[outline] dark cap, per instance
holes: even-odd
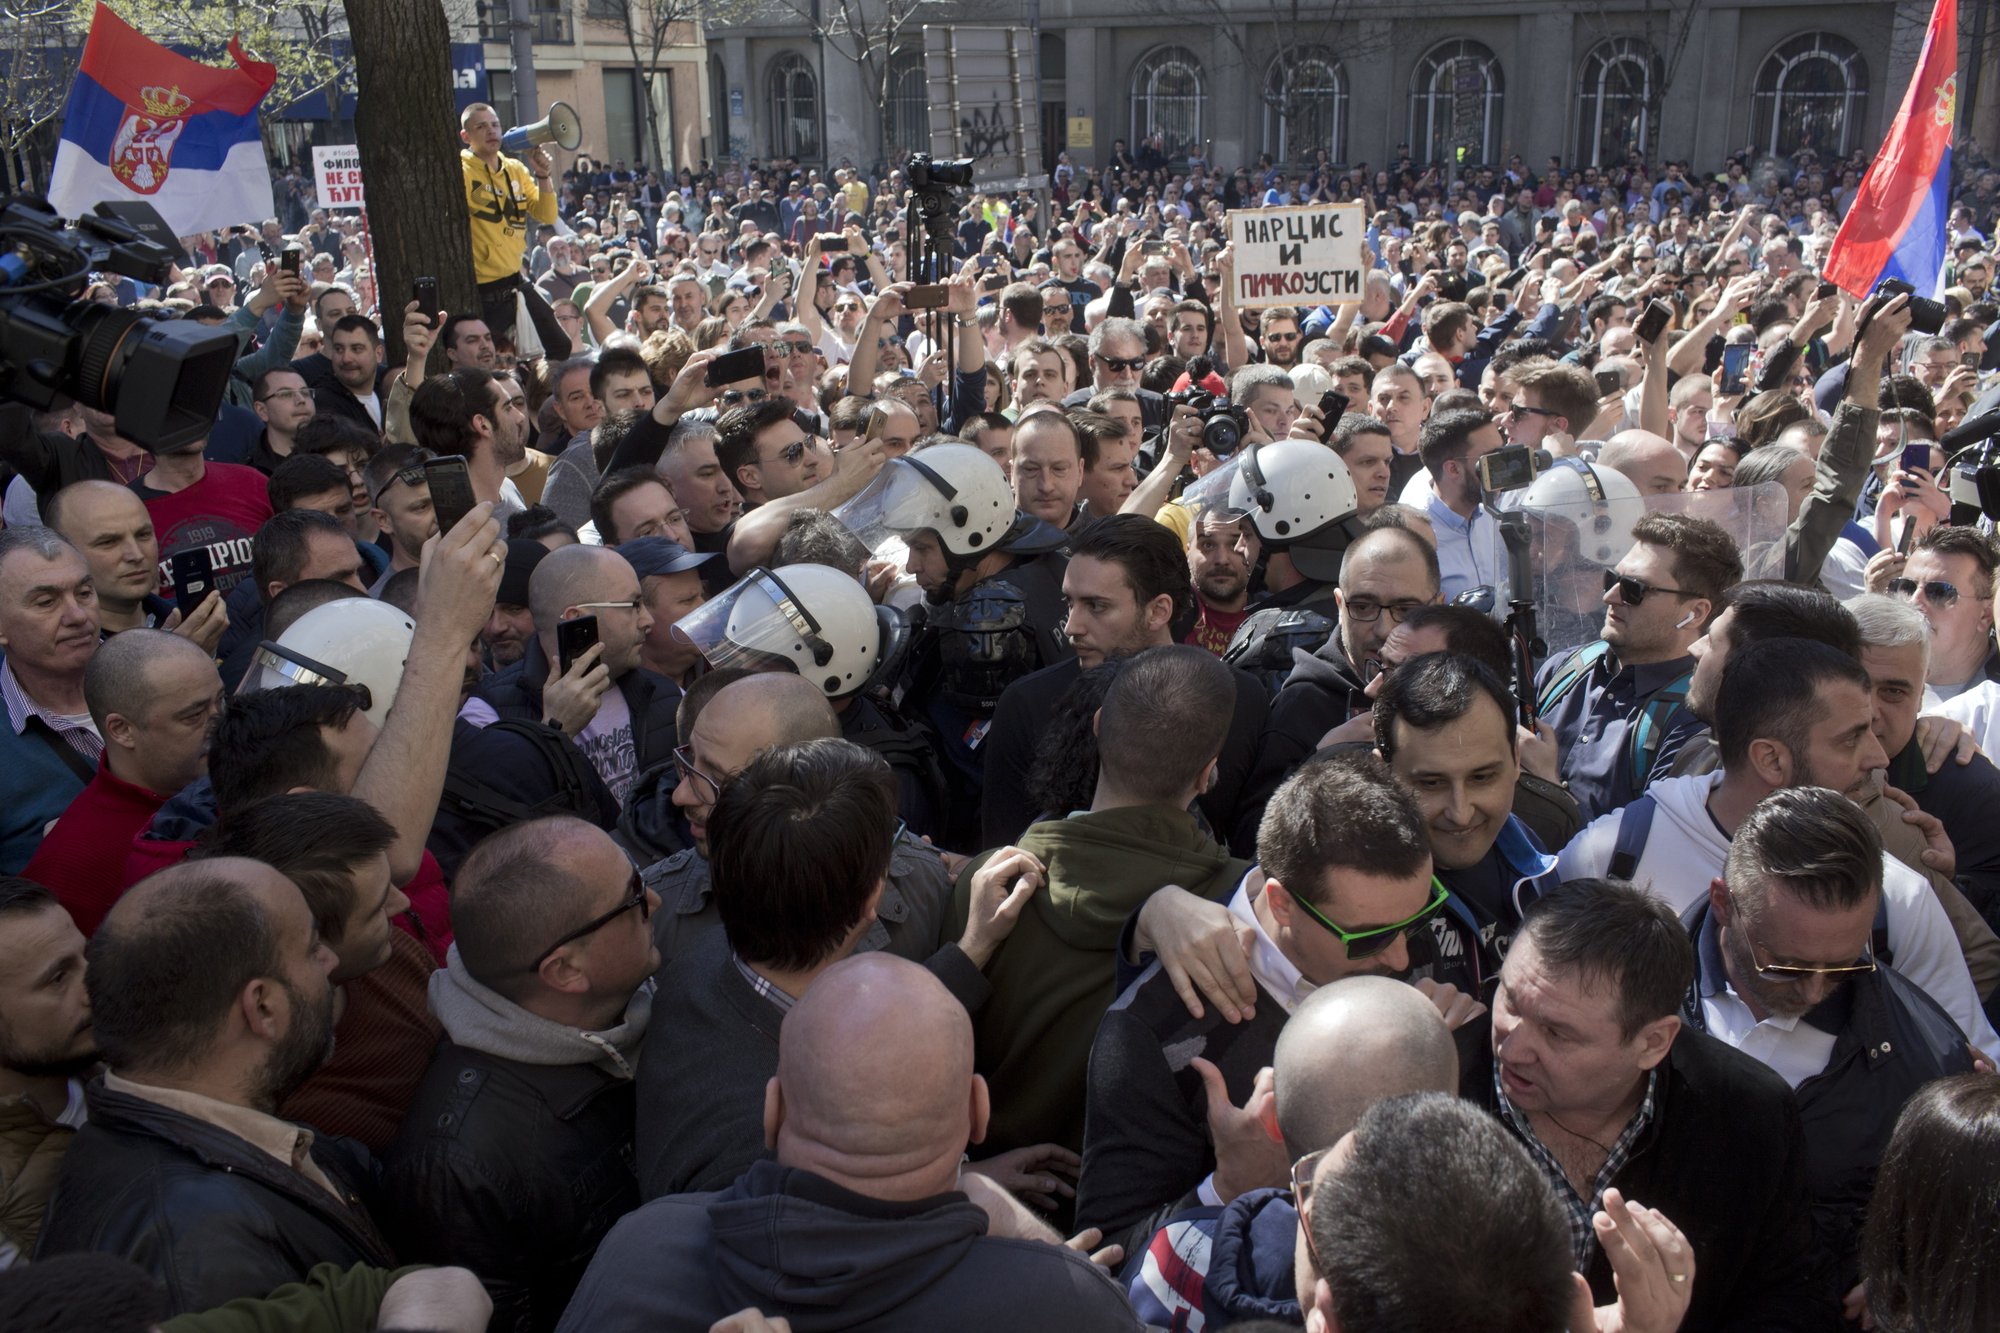
[[[631,565],[639,578],[684,572],[697,569],[714,557],[714,553],[700,553],[692,551],[665,537],[642,537],[625,542],[615,548]]]
[[[496,603],[524,607],[530,605],[529,588],[531,575],[536,567],[550,552],[540,541],[531,539],[512,539],[507,544],[507,553],[501,581],[496,597]]]

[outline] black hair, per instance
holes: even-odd
[[[337,778],[336,759],[322,732],[345,728],[361,706],[356,692],[347,686],[294,685],[237,694],[228,700],[218,717],[207,761],[219,811],[226,815],[260,798],[300,787],[327,789]]]
[[[1377,747],[1386,759],[1395,754],[1395,720],[1419,731],[1436,730],[1467,715],[1482,695],[1492,700],[1506,720],[1510,751],[1517,743],[1513,722],[1518,706],[1503,678],[1478,658],[1441,651],[1409,659],[1389,676],[1375,702],[1372,713]]]
[[[1609,984],[1623,1038],[1629,1041],[1641,1028],[1679,1011],[1695,976],[1695,957],[1690,937],[1673,910],[1660,899],[1620,881],[1586,878],[1565,882],[1528,905],[1518,940],[1531,940],[1538,958],[1548,970]]]
[[[352,875],[364,861],[387,850],[396,840],[396,829],[364,800],[330,792],[290,792],[260,799],[223,816],[204,839],[193,858],[242,857],[273,866],[299,887],[316,921],[321,937],[330,945],[339,945],[356,908]]]
[[[312,536],[316,533],[352,543],[352,539],[340,521],[321,511],[308,509],[289,509],[274,514],[258,528],[251,541],[252,578],[267,607],[270,599],[269,585],[274,582],[288,585],[298,580],[310,561]]]
[[[1849,681],[1867,695],[1873,685],[1856,657],[1822,643],[1800,639],[1769,639],[1733,651],[1725,666],[1714,707],[1716,737],[1725,768],[1747,762],[1750,744],[1757,739],[1770,739],[1785,745],[1796,763],[1805,756],[1812,728],[1822,716],[1817,697],[1821,685],[1831,681]]]
[[[266,483],[267,497],[274,514],[289,511],[302,499],[337,490],[345,496],[350,493],[349,480],[345,472],[320,455],[303,454],[288,457],[273,471]]]
[[[1087,557],[1119,565],[1140,607],[1164,594],[1172,603],[1170,623],[1193,610],[1193,593],[1185,550],[1170,529],[1146,516],[1135,514],[1113,514],[1093,522],[1071,541],[1070,559]]]

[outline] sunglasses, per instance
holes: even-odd
[[[1603,587],[1607,593],[1616,588],[1623,604],[1635,608],[1641,606],[1651,593],[1662,593],[1682,597],[1687,597],[1696,595],[1684,590],[1661,586],[1649,585],[1634,577],[1621,575],[1612,570],[1607,570],[1604,575]]]
[[[768,391],[763,389],[754,389],[749,391],[731,390],[723,392],[719,398],[720,404],[726,408],[738,406],[747,403],[756,403],[764,401],[769,397]]]
[[[1314,921],[1343,942],[1348,960],[1357,960],[1375,956],[1385,951],[1408,932],[1421,927],[1435,917],[1450,899],[1449,892],[1434,875],[1432,879],[1433,896],[1423,909],[1405,920],[1388,925],[1352,930],[1339,926],[1322,913],[1302,896],[1294,895],[1293,899]]]
[[[1902,576],[1889,581],[1886,586],[1887,593],[1895,596],[1912,597],[1920,591],[1929,603],[1946,608],[1956,603],[1960,592],[1953,583],[1942,580],[1928,580],[1920,582]]]
[[[1544,417],[1552,418],[1560,415],[1550,410],[1530,406],[1517,402],[1508,407],[1506,415],[1512,417],[1529,414]]]
[[[533,973],[557,951],[566,945],[596,932],[626,912],[637,908],[642,922],[650,921],[650,907],[648,890],[638,869],[634,867],[628,884],[629,894],[610,910],[557,940],[537,957],[527,970]]]
[[[1099,355],[1095,358],[1109,369],[1116,371],[1137,371],[1142,370],[1145,364],[1144,356],[1132,358],[1117,358]]]
[[[782,461],[789,466],[796,466],[807,451],[816,447],[819,441],[817,436],[808,435],[807,437],[784,448],[768,462]]]

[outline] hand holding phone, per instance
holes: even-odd
[[[187,623],[215,586],[211,553],[206,545],[178,551],[169,558],[169,565],[175,601],[183,624]]]
[[[600,642],[598,617],[594,615],[586,615],[559,622],[557,626],[557,640],[561,675],[568,675],[576,661]]]
[[[762,346],[752,346],[719,355],[708,364],[704,382],[709,389],[721,389],[740,381],[755,379],[761,382],[765,368],[765,354]]]
[[[439,297],[438,280],[433,276],[420,276],[413,282],[413,298],[417,303],[419,311],[434,328],[437,323],[439,312]]]
[[[423,466],[440,534],[449,533],[477,502],[470,484],[466,461],[463,456],[451,455],[428,459]]]

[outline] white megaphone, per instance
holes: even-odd
[[[565,102],[555,101],[542,120],[510,130],[503,135],[501,143],[504,150],[517,153],[529,148],[551,143],[567,151],[574,151],[581,143],[581,123],[574,109]]]

